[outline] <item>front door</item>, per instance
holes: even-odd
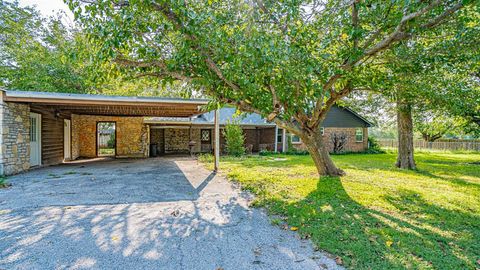
[[[68,119],[64,119],[64,160],[71,160],[71,121]]]
[[[211,152],[213,151],[211,135],[212,135],[212,131],[209,129],[201,129],[201,135],[200,133],[201,139],[201,151],[204,152]]]
[[[41,115],[36,113],[31,113],[30,116],[30,166],[37,166],[41,165]]]

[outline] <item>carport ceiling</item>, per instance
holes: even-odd
[[[128,116],[154,116],[177,117],[189,117],[201,113],[200,107],[207,104],[209,100],[199,99],[183,99],[169,98],[147,97],[133,97],[96,95],[76,94],[37,92],[15,91],[6,91],[4,100],[8,102],[20,102],[41,105],[50,107],[62,112],[70,112],[76,114],[101,115]]]

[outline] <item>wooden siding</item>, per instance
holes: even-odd
[[[41,136],[42,148],[42,165],[53,165],[58,164],[63,162],[64,156],[64,119],[70,119],[70,114],[68,113],[62,112],[56,117],[55,109],[46,106],[34,105],[32,104],[30,108],[31,112],[40,113],[42,118]]]

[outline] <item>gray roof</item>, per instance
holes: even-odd
[[[205,99],[194,99],[172,98],[167,97],[127,96],[102,95],[94,94],[79,94],[71,93],[49,92],[25,91],[4,90],[0,89],[0,90],[5,91],[6,96],[9,97],[35,98],[42,99],[61,99],[74,100],[97,101],[109,101],[124,102],[165,103],[195,103],[207,104],[209,100]]]
[[[267,126],[275,126],[275,124],[267,122],[263,117],[258,114],[254,113],[241,113],[240,115],[236,115],[236,108],[229,107],[225,107],[220,109],[220,122],[219,120],[220,125],[225,125],[228,121],[237,120],[240,125],[244,125]],[[214,124],[214,110],[206,113],[202,114],[195,118],[191,121],[196,124]]]
[[[323,127],[335,127],[339,128],[343,127],[347,128],[348,127],[369,127],[373,126],[373,124],[352,110],[347,107],[341,107],[334,105],[331,109],[327,114],[325,119],[322,124]]]
[[[322,125],[324,127],[370,127],[374,125],[350,109],[345,107],[333,106],[327,115]],[[235,120],[239,121],[239,124],[245,126],[275,126],[275,124],[267,122],[261,115],[254,113],[241,113],[240,115],[236,115],[236,108],[228,107],[220,108],[220,125],[224,125],[229,121]],[[151,117],[145,118],[145,123],[165,123],[204,125],[214,125],[214,111],[211,111],[192,118],[170,117]]]
[[[122,103],[124,102],[135,103],[160,103],[207,104],[209,99],[190,99],[159,97],[114,96],[91,94],[79,94],[51,92],[41,92],[4,90],[0,89],[1,91],[5,91],[6,97],[23,98],[32,98],[41,100],[44,99],[75,101],[94,101]],[[327,127],[371,127],[373,124],[347,107],[333,106],[328,113],[322,126]],[[235,118],[238,120],[240,125],[265,126],[275,126],[275,124],[267,122],[263,117],[255,113],[242,113],[239,117],[234,117],[236,113],[236,109],[231,107],[225,107],[220,110],[220,124],[225,125],[227,121],[231,121]],[[193,118],[171,117],[147,117],[144,122],[155,123],[168,123],[209,124],[213,124],[214,120],[214,112],[210,111]]]
[[[276,125],[273,123],[269,123],[262,117],[258,114],[254,113],[241,113],[240,115],[236,115],[236,109],[231,107],[225,107],[220,109],[220,119],[219,124],[224,126],[227,122],[235,120],[238,121],[240,125],[247,126],[270,126],[274,127]],[[171,123],[180,124],[208,125],[214,125],[214,111],[210,111],[202,114],[195,117],[190,118],[180,117],[148,117],[144,119],[145,123],[158,123],[173,124]]]

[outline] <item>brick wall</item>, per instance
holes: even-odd
[[[347,142],[344,148],[343,152],[361,152],[367,150],[368,146],[368,128],[363,128],[363,142],[356,142],[355,134],[356,132],[356,128],[325,128],[323,137],[325,142],[328,146],[330,152],[334,151],[333,150],[333,146],[332,137],[335,133],[338,134],[345,134],[347,138]],[[298,144],[293,144],[293,147],[300,150],[306,150],[305,145],[302,143]]]
[[[98,121],[111,121],[116,122],[116,157],[147,157],[149,152],[148,150],[149,144],[149,134],[147,126],[143,122],[143,117],[126,117],[104,116],[78,115],[72,114],[72,158],[76,158],[80,157],[89,158],[96,157],[96,126]]]
[[[29,169],[30,165],[30,114],[30,110],[29,106],[25,104],[5,102],[1,101],[0,115],[1,123],[0,135],[1,139],[0,164],[0,175],[9,175],[18,173]]]

